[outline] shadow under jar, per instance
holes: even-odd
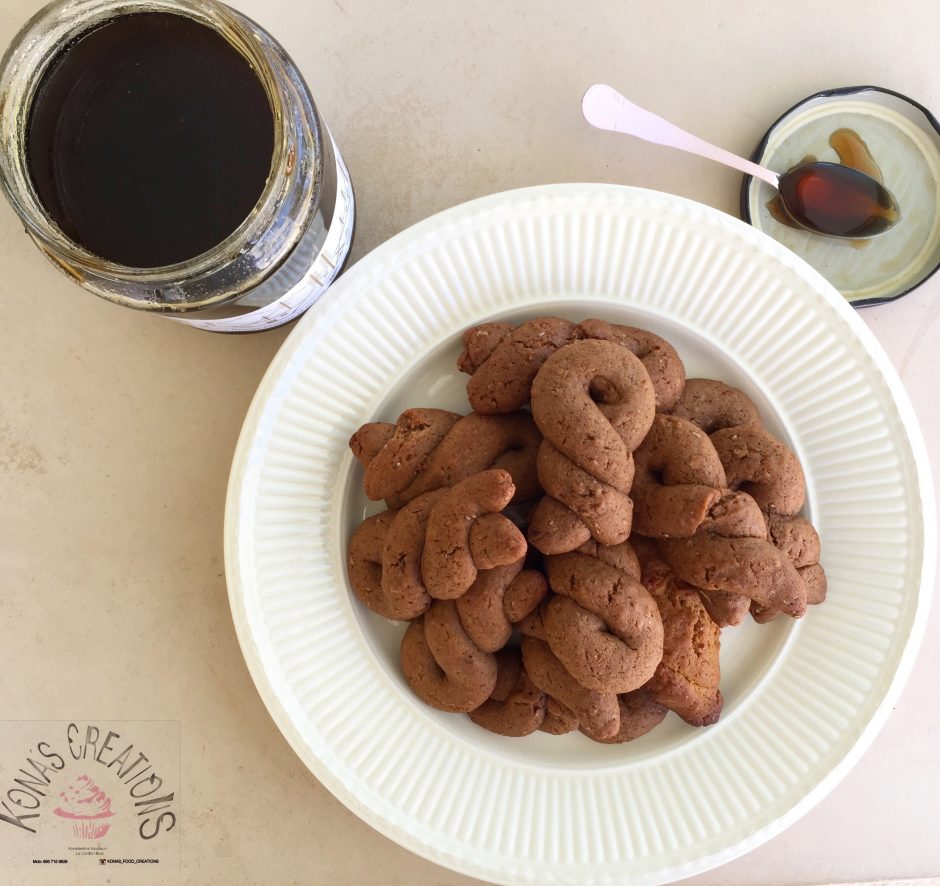
[[[215,0],[61,0],[44,8],[22,28],[0,63],[0,183],[31,237],[47,256],[82,286],[116,303],[164,315],[213,331],[253,331],[283,324],[309,308],[341,270],[350,250],[354,226],[354,200],[346,168],[297,68],[277,42],[254,22]]]

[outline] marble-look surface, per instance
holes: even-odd
[[[450,886],[473,882],[407,853],[360,822],[306,772],[266,713],[242,660],[229,615],[222,561],[222,517],[229,464],[245,411],[262,374],[289,330],[244,337],[216,337],[109,305],[78,289],[39,255],[5,203],[0,211],[0,693],[4,719],[180,719],[182,730],[182,867],[179,876],[168,870],[102,871],[102,882],[385,884],[389,886]],[[940,110],[936,57],[940,7],[929,0],[760,3],[620,2],[424,2],[240,0],[237,5],[279,37],[303,70],[348,163],[358,198],[359,221],[354,259],[430,213],[493,191],[546,182],[610,180],[669,191],[735,212],[738,175],[702,160],[588,130],[580,121],[577,103],[586,84],[605,79],[642,104],[733,150],[748,154],[768,125],[791,103],[821,88],[860,83],[887,85]],[[886,726],[857,767],[823,802],[789,830],[747,856],[691,881],[700,884],[781,884],[928,877],[940,874],[940,773],[938,681],[940,670],[940,611],[935,607],[911,678]],[[940,447],[940,277],[898,302],[862,312],[906,383],[932,453]],[[34,0],[0,0],[0,44],[39,6]],[[80,883],[77,870],[0,872],[4,883]]]

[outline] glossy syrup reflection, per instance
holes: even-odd
[[[856,131],[846,128],[840,128],[832,133],[829,138],[829,144],[837,154],[841,165],[855,169],[867,175],[880,185],[884,183],[882,172],[866,143]],[[774,219],[781,224],[795,229],[804,230],[803,226],[799,225],[786,210],[781,196],[778,192],[766,205],[769,212]],[[797,169],[802,166],[817,162],[815,155],[805,155],[792,169]],[[868,247],[869,239],[845,240],[856,249]],[[897,218],[889,218],[888,222],[893,223]],[[871,211],[878,212],[878,206]]]

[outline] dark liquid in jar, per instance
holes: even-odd
[[[245,220],[260,197],[270,171],[274,144],[274,118],[265,90],[248,61],[217,32],[184,16],[162,13],[140,13],[117,17],[81,35],[55,58],[43,76],[29,111],[26,159],[33,184],[45,209],[69,238],[103,259],[134,267],[151,268],[192,259],[223,241]]]

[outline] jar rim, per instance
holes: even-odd
[[[274,68],[277,61],[294,68],[286,54],[268,34],[247,17],[216,0],[56,0],[35,13],[14,38],[0,62],[0,184],[35,242],[61,269],[87,286],[87,274],[140,286],[157,286],[162,282],[207,276],[231,263],[248,242],[263,231],[280,204],[295,163],[297,147],[291,133],[292,120],[282,83],[285,71]],[[42,204],[25,166],[26,123],[35,90],[49,65],[67,43],[112,18],[149,12],[162,12],[186,16],[220,34],[251,65],[267,95],[274,123],[274,145],[269,173],[257,201],[237,228],[212,248],[178,263],[145,268],[126,265],[96,255],[65,235]],[[314,144],[312,200],[307,201],[296,221],[293,242],[298,242],[318,200],[321,181],[322,133],[309,92],[298,72],[289,85],[301,89],[313,112],[310,126]],[[214,306],[239,297],[241,291],[209,293],[197,291],[173,305],[125,295],[89,287],[113,301],[136,307],[186,310]],[[27,50],[35,56],[37,45],[41,46],[38,64],[24,61]],[[281,259],[289,252],[290,243],[285,245]],[[273,60],[269,53],[272,47],[277,51]],[[266,37],[267,48],[258,36]],[[72,23],[63,29],[66,18]]]

